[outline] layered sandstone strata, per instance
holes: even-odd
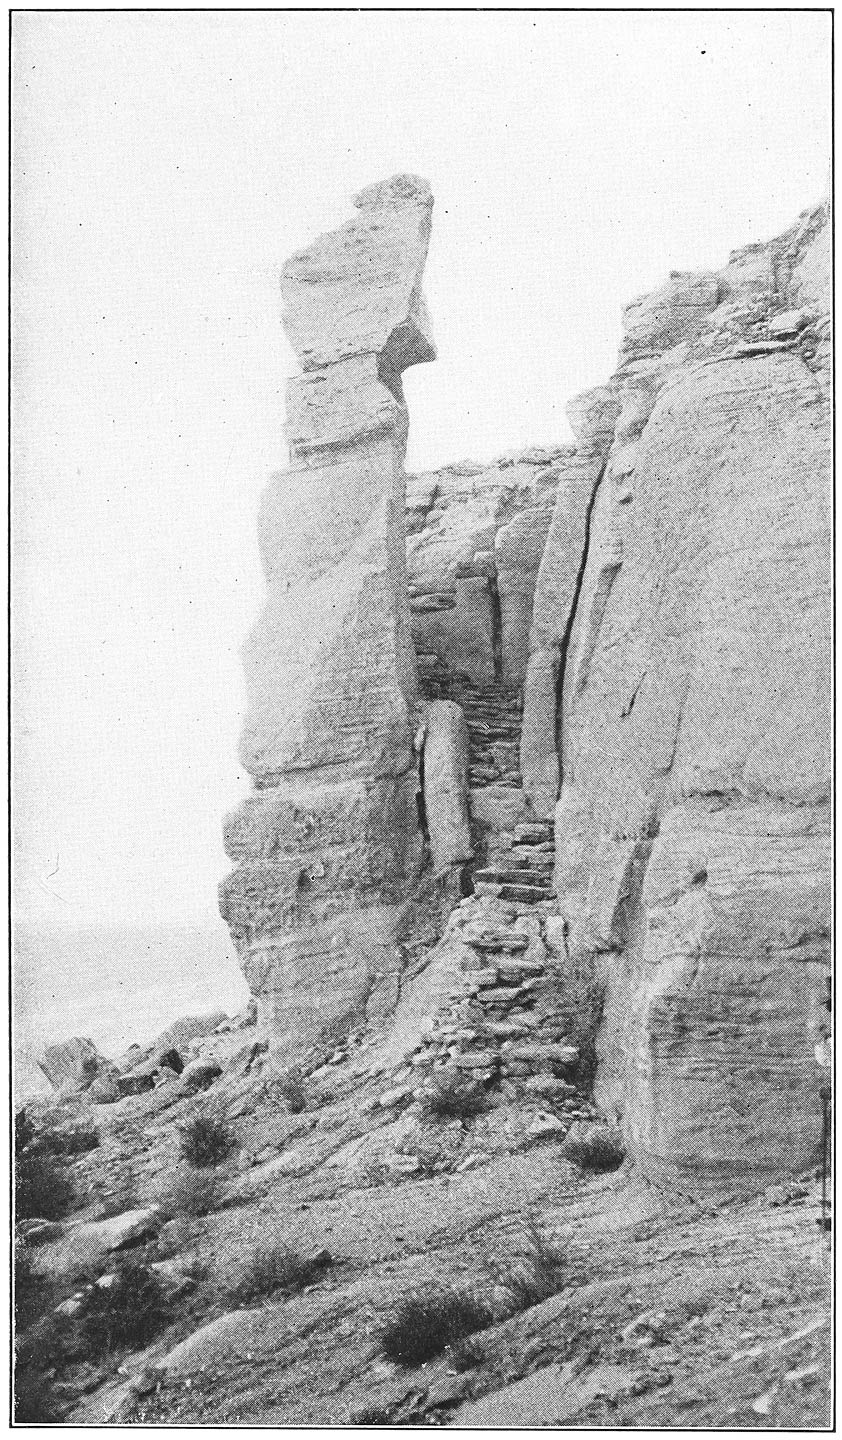
[[[446,676],[460,676],[477,685],[521,686],[526,671],[535,584],[554,507],[557,487],[573,447],[563,446],[551,449],[536,448],[506,456],[485,465],[467,461],[407,478],[407,547],[412,629],[422,675],[431,668]]]
[[[397,993],[398,961],[394,940],[399,906],[418,867],[420,848],[412,735],[417,680],[407,604],[404,457],[408,429],[401,371],[435,356],[421,290],[433,201],[426,181],[400,174],[357,195],[357,216],[288,260],[283,271],[284,324],[304,372],[290,381],[286,397],[290,468],[272,479],[263,497],[258,529],[267,591],[266,606],[244,649],[249,707],[241,743],[241,761],[253,778],[254,792],[225,823],[226,849],[236,867],[221,888],[221,904],[263,1023],[286,1052],[306,1047],[319,1032],[389,1008]]]
[[[622,1114],[631,1149],[650,1173],[699,1183],[757,1183],[765,1175],[811,1163],[820,1133],[820,1073],[814,1053],[828,1018],[823,1006],[829,964],[831,611],[828,214],[820,205],[776,241],[736,251],[720,273],[672,275],[666,287],[628,306],[619,367],[596,408],[592,464],[574,495],[561,488],[537,587],[524,725],[524,773],[541,809],[561,784],[556,814],[557,888],[572,954],[595,957],[609,983],[599,1088],[602,1103]]]

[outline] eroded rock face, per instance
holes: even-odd
[[[504,457],[487,466],[466,462],[407,478],[407,552],[412,631],[422,676],[431,669],[463,676],[473,684],[521,686],[526,672],[535,585],[554,506],[557,487],[573,449],[566,445],[551,450],[535,449]]]
[[[468,735],[464,714],[460,706],[450,701],[438,700],[427,705],[424,720],[424,782],[423,789],[426,823],[429,835],[433,873],[438,876],[447,875],[452,867],[464,864],[473,856],[468,809]]]
[[[411,719],[417,686],[406,585],[404,457],[408,422],[400,375],[410,365],[435,358],[420,287],[430,231],[432,196],[425,180],[399,175],[358,194],[356,217],[290,259],[283,269],[284,324],[305,372],[288,383],[287,406],[290,468],[272,479],[263,498],[258,529],[268,600],[244,652],[249,706],[241,743],[241,760],[253,778],[254,792],[225,823],[226,849],[237,867],[221,887],[221,904],[263,1023],[285,1049],[306,1047],[321,1030],[367,1012],[387,1010],[397,992],[396,916],[420,855]]]
[[[632,1150],[652,1175],[751,1185],[812,1162],[820,1133],[819,1073],[813,1050],[828,1016],[822,1007],[829,962],[830,602],[829,327],[828,216],[822,205],[771,244],[741,249],[716,275],[674,275],[664,289],[629,306],[620,361],[600,413],[617,417],[595,442],[591,507],[574,583],[581,508],[561,489],[536,595],[522,767],[545,804],[556,778],[562,783],[556,812],[557,888],[571,949],[608,960],[608,998],[598,1093],[605,1106],[622,1114]],[[547,742],[556,725],[556,755]]]

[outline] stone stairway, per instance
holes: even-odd
[[[465,713],[469,745],[468,783],[472,798],[485,789],[522,791],[519,758],[521,723],[521,697],[519,689],[496,682],[481,685],[449,670],[436,655],[418,655],[420,687],[426,698],[447,698],[459,704]],[[500,829],[477,836],[481,860],[472,877],[475,893],[529,906],[554,897],[554,869],[555,847],[553,822],[546,820],[531,820],[515,824],[512,830]]]
[[[426,1023],[426,1033],[412,1057],[411,1068],[426,1083],[434,1083],[437,1074],[455,1070],[487,1086],[531,1096],[535,1101],[557,1107],[581,1100],[574,1082],[580,1054],[569,1038],[570,1020],[559,1012],[564,983],[557,946],[561,929],[554,902],[555,829],[552,820],[531,818],[518,793],[523,791],[518,759],[521,727],[521,691],[499,682],[481,684],[451,670],[436,654],[417,655],[421,693],[428,699],[449,699],[462,706],[469,734],[468,778],[476,859],[472,875],[473,891],[450,915],[442,944],[455,944],[458,956],[457,974]]]
[[[508,846],[497,845],[495,862],[473,872],[474,893],[530,906],[554,898],[554,873],[555,851],[554,828],[552,821],[535,821],[517,825],[508,840]]]
[[[568,1024],[559,1015],[558,1002],[562,984],[557,957],[547,943],[546,912],[536,908],[535,902],[513,905],[486,895],[465,898],[448,923],[449,936],[461,946],[460,974],[430,1022],[428,1033],[412,1059],[413,1067],[430,1072],[452,1067],[483,1083],[506,1081],[547,1100],[559,1101],[576,1094],[574,1080],[579,1054],[568,1038]]]

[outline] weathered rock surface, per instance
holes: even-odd
[[[101,1075],[113,1069],[112,1063],[103,1057],[91,1040],[83,1037],[76,1037],[47,1047],[38,1064],[54,1089],[85,1090]]]
[[[465,462],[407,478],[407,555],[412,628],[421,674],[435,662],[448,673],[461,675],[476,684],[522,684],[526,668],[535,583],[552,514],[557,484],[572,449],[565,445],[552,450],[534,449],[504,457],[486,466]]]
[[[536,591],[522,752],[523,780],[541,810],[561,777],[556,819],[557,891],[573,954],[608,957],[608,999],[598,1094],[606,1107],[622,1113],[632,1151],[653,1175],[752,1186],[771,1173],[810,1164],[820,1135],[819,1074],[813,1051],[827,1017],[822,1008],[829,962],[830,604],[831,567],[828,378],[828,216],[820,205],[777,240],[736,251],[721,273],[672,276],[665,288],[628,306],[619,369],[602,395],[587,442],[593,459],[577,499],[562,484]]]
[[[467,862],[473,854],[471,840],[467,798],[468,758],[468,733],[464,715],[460,707],[452,701],[432,701],[425,711],[423,751],[424,801],[434,875],[444,875],[453,867]]]
[[[73,1276],[97,1272],[111,1253],[128,1248],[155,1234],[158,1222],[157,1207],[135,1209],[113,1217],[70,1225],[55,1243],[43,1245],[38,1252],[38,1267],[41,1272],[55,1276],[64,1274]]]
[[[435,358],[420,288],[430,229],[432,198],[426,181],[403,175],[370,187],[356,196],[357,216],[286,263],[282,278],[286,328],[305,372],[289,382],[287,404],[290,469],[272,479],[262,502],[259,544],[267,586],[267,605],[244,650],[249,708],[241,744],[241,757],[256,790],[226,822],[226,850],[237,867],[221,887],[221,904],[264,1025],[283,1049],[305,1048],[321,1030],[367,1013],[385,1013],[396,999],[399,965],[394,934],[400,905],[421,856],[411,724],[417,684],[406,588],[404,457],[408,419],[399,376],[407,366]]]

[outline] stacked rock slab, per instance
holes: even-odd
[[[408,418],[400,380],[403,369],[435,357],[421,291],[433,202],[427,182],[401,174],[356,196],[357,216],[287,261],[282,278],[286,330],[304,371],[287,386],[287,422],[290,468],[272,479],[263,497],[259,524],[261,557],[267,585],[266,606],[244,649],[249,707],[241,743],[241,761],[253,778],[254,792],[225,823],[226,849],[236,867],[221,888],[221,902],[263,1025],[286,1054],[309,1047],[318,1033],[391,1008],[398,989],[395,924],[421,855],[412,736],[417,681],[407,602],[404,461]]]
[[[412,626],[423,688],[426,677],[457,676],[476,686],[500,685],[512,690],[522,686],[526,668],[535,584],[555,501],[556,488],[572,447],[564,446],[552,449],[535,448],[503,457],[487,465],[465,461],[439,470],[407,477],[407,548]]]
[[[607,462],[594,487],[577,562],[568,520],[552,526],[537,591],[524,732],[524,774],[552,789],[554,760],[562,783],[556,814],[557,888],[571,952],[592,958],[609,979],[598,1090],[603,1105],[622,1115],[629,1147],[650,1174],[674,1184],[763,1186],[769,1176],[812,1164],[821,1134],[821,1074],[814,1052],[826,1026],[830,896],[831,497],[829,453],[829,232],[827,208],[819,205],[776,241],[736,251],[720,273],[673,274],[665,287],[627,307],[620,362],[599,412],[596,449],[605,448],[603,419],[614,405]],[[545,740],[555,724],[558,744],[553,757]],[[553,695],[552,653],[561,661]]]
[[[427,1024],[412,1059],[412,1066],[435,1078],[437,1072],[454,1069],[483,1084],[509,1083],[554,1105],[575,1096],[579,1050],[570,1040],[571,1020],[559,1006],[562,984],[559,958],[547,933],[547,907],[534,901],[505,901],[482,893],[463,900],[449,920],[444,943],[456,948],[458,961],[453,980]]]
[[[576,453],[568,445],[515,452],[484,465],[466,461],[432,472],[410,476],[407,483],[407,546],[411,625],[417,653],[420,689],[425,698],[448,700],[461,706],[467,723],[469,803],[477,885],[497,892],[514,866],[514,828],[535,818],[520,773],[521,714],[535,587],[559,487]],[[551,894],[552,884],[542,875],[543,895]]]

